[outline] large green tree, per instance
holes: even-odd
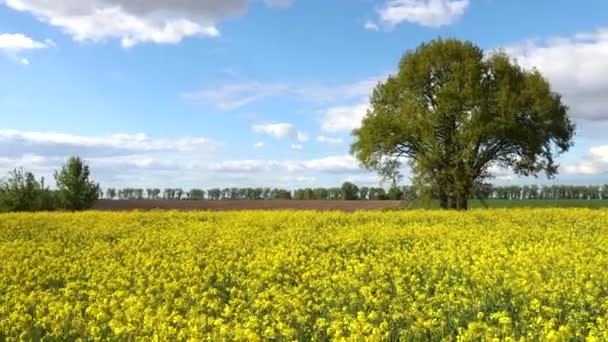
[[[490,171],[493,166],[509,168],[519,175],[536,175],[544,170],[549,178],[557,173],[556,155],[571,148],[574,126],[568,116],[568,108],[562,101],[561,96],[552,90],[547,80],[536,70],[525,70],[504,52],[499,51],[487,55],[471,42],[438,39],[421,45],[415,50],[406,52],[399,65],[398,73],[377,85],[371,97],[371,105],[361,127],[353,131],[355,139],[350,152],[367,168],[377,171],[385,177],[395,179],[402,164],[406,161],[410,163],[417,182],[431,187],[438,197],[442,208],[466,209],[468,199],[483,180],[492,176]]]
[[[82,210],[90,208],[99,195],[99,185],[90,180],[90,173],[89,166],[85,164],[83,160],[78,157],[71,157],[59,172],[55,172],[55,178],[57,183],[58,193],[61,204],[65,209],[72,210]]]

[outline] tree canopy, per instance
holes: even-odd
[[[90,175],[89,165],[88,167],[80,157],[71,157],[59,172],[55,172],[55,177],[57,184],[59,198],[64,208],[71,210],[83,210],[91,207],[99,195],[99,185],[93,182],[89,179]]]
[[[341,198],[344,200],[357,200],[359,197],[359,188],[354,184],[350,182],[344,182],[341,187]]]
[[[560,95],[552,90],[548,81],[536,70],[525,70],[504,52],[500,51],[485,55],[481,49],[470,42],[437,39],[420,45],[417,49],[405,53],[400,62],[398,72],[376,86],[370,100],[370,107],[359,128],[353,131],[355,140],[351,146],[351,152],[366,168],[377,171],[386,178],[397,178],[404,161],[410,164],[417,183],[429,185],[437,195],[443,208],[466,209],[468,199],[482,182],[491,176],[492,167],[510,168],[515,174],[529,176],[544,172],[552,178],[557,172],[556,156],[571,147],[575,128],[568,115],[568,110]]]

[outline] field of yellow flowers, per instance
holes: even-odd
[[[219,212],[49,213],[0,215],[0,340],[117,340],[205,340],[209,341],[256,340],[454,341],[485,340],[608,340],[608,210],[570,209],[512,209],[508,210],[475,210],[465,213],[432,211],[339,213],[335,212]]]

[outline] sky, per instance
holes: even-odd
[[[375,0],[0,0],[0,176],[19,166],[52,180],[52,174],[71,154],[83,157],[92,169],[92,177],[104,187],[162,187],[203,188],[235,186],[265,186],[291,188],[340,185],[345,180],[368,186],[380,185],[377,175],[362,169],[349,153],[352,129],[357,128],[368,107],[368,98],[374,86],[396,71],[400,56],[424,42],[439,37],[471,40],[489,53],[499,48],[508,51],[523,67],[539,69],[563,97],[578,128],[572,150],[559,157],[560,173],[554,180],[515,177],[507,170],[496,169],[495,184],[608,184],[608,1],[602,0]],[[409,172],[405,169],[403,183],[409,183]]]

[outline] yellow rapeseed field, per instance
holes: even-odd
[[[466,213],[433,211],[336,213],[302,212],[247,212],[49,213],[0,215],[0,340],[71,340],[244,341],[277,340],[321,341],[328,340],[379,341],[579,340],[608,341],[608,210],[566,209],[514,209],[506,210],[474,210]]]

